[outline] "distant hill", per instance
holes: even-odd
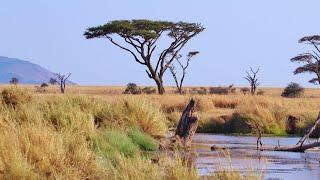
[[[5,84],[9,83],[12,77],[14,77],[18,78],[20,84],[39,84],[45,82],[49,82],[50,77],[51,78],[56,78],[56,74],[36,64],[32,63],[31,62],[13,58],[11,58],[0,56],[0,83],[5,83]],[[68,83],[70,84],[74,84],[73,82],[69,81]]]

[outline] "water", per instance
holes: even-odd
[[[197,153],[195,160],[196,167],[202,176],[209,175],[222,169],[221,168],[238,170],[242,173],[258,173],[263,174],[265,179],[303,180],[316,179],[320,179],[320,149],[313,150],[309,150],[304,153],[285,152],[265,151],[259,151],[255,150],[256,144],[256,138],[247,136],[229,136],[221,135],[199,134],[195,134],[192,147]],[[277,145],[279,140],[280,145],[293,145],[298,142],[299,138],[277,137],[266,137],[262,138],[263,145]],[[210,148],[213,145],[222,146],[232,148],[227,151],[216,150],[218,151],[211,151]]]

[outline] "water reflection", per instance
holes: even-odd
[[[263,174],[266,179],[302,179],[300,178],[309,179],[320,179],[320,150],[311,150],[304,153],[285,152],[265,151],[260,151],[254,150],[255,146],[256,138],[247,136],[228,136],[220,135],[200,134],[196,134],[193,140],[193,150],[198,154],[195,160],[196,167],[201,175],[209,175],[217,171],[222,167],[234,169],[244,173],[252,171]],[[294,145],[300,138],[272,137],[266,137],[261,139],[265,146],[266,145],[270,145],[274,146],[278,145],[278,140],[281,145]],[[210,148],[213,145],[223,146],[231,149],[228,151],[211,151]]]

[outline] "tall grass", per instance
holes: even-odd
[[[146,157],[142,155],[144,150],[154,150],[157,146],[153,137],[158,136],[164,136],[167,130],[167,125],[165,116],[160,109],[143,99],[135,99],[127,98],[115,103],[92,98],[86,96],[70,95],[63,96],[59,95],[32,95],[28,101],[22,101],[15,107],[5,101],[1,97],[0,116],[0,179],[133,179],[140,178],[145,179],[152,177],[156,179],[175,178],[184,176],[186,174],[173,173],[168,164],[154,164]],[[16,100],[27,95],[18,90],[9,90]],[[175,167],[181,169],[186,169],[181,163]],[[133,130],[135,128],[141,129],[141,131]],[[170,161],[170,165],[177,162]],[[197,176],[194,171],[192,176]],[[97,126],[98,121],[101,125]],[[189,173],[185,170],[182,172]]]

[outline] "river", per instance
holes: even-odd
[[[195,162],[196,167],[201,176],[206,176],[218,171],[222,168],[227,169],[233,169],[239,171],[244,174],[247,173],[262,174],[265,179],[303,180],[316,179],[320,179],[320,149],[313,150],[309,150],[304,153],[285,152],[265,151],[259,151],[255,150],[256,137],[247,136],[233,136],[204,134],[196,134],[193,139],[192,148],[196,153]],[[279,145],[293,145],[298,142],[299,138],[291,137],[263,137],[262,141],[265,146],[270,145],[277,146],[279,141]],[[220,151],[222,150],[213,151],[209,148],[213,145],[223,146],[226,147],[230,147],[231,149],[227,151]]]

